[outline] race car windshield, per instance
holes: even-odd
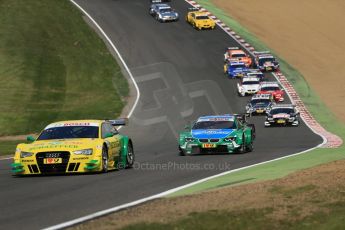
[[[236,125],[234,121],[201,121],[196,123],[195,123],[192,129],[228,129],[236,129]]]
[[[267,62],[273,62],[271,63],[275,62],[275,59],[273,58],[262,58],[260,59],[259,60],[259,65],[262,65],[266,63]]]
[[[268,87],[262,87],[261,90],[264,91],[276,91],[280,90],[279,87],[275,86],[268,86],[270,87],[266,86]]]
[[[209,17],[205,15],[201,15],[203,16],[196,16],[196,19],[200,20],[204,20],[209,19]]]
[[[245,85],[255,85],[259,84],[259,81],[246,81],[241,84]]]
[[[160,13],[168,13],[172,12],[172,9],[160,9]]]
[[[259,105],[263,105],[267,106],[270,102],[270,100],[266,99],[255,99],[257,100],[253,100],[249,103],[253,106]]]
[[[292,114],[294,113],[294,109],[290,108],[274,108],[276,109],[272,109],[270,113],[273,115],[282,113],[285,114]]]
[[[237,58],[246,57],[246,55],[242,53],[236,53],[238,54],[233,54],[232,56],[233,58]]]
[[[55,127],[44,130],[41,134],[37,139],[38,140],[42,140],[63,139],[84,138],[98,138],[98,127],[94,126],[70,126],[66,127]]]
[[[245,65],[241,64],[234,64],[230,66],[233,68],[245,68]]]

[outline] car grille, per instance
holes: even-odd
[[[203,143],[212,142],[212,143],[219,142],[219,139],[199,139],[199,142]]]
[[[70,153],[66,151],[55,151],[53,152],[41,152],[36,154],[36,157],[37,163],[41,173],[47,174],[52,173],[62,173],[66,172],[66,169],[69,161],[70,155]],[[55,156],[58,158],[62,158],[62,163],[54,164],[44,164],[44,159],[49,157],[49,154],[53,154],[59,154]]]
[[[228,153],[228,147],[225,145],[218,145],[217,148],[211,148],[209,149],[201,148],[197,146],[193,146],[192,149],[192,153],[195,154],[210,154],[210,153],[214,154],[221,153]]]

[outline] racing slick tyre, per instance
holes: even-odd
[[[180,146],[179,147],[179,155],[182,156],[186,156],[185,152],[182,150]]]
[[[103,173],[107,173],[108,171],[108,151],[106,147],[104,146],[103,145],[102,154],[102,171]]]
[[[242,143],[237,152],[241,154],[246,153],[246,144],[245,146],[246,139],[244,134],[242,138]]]
[[[126,158],[126,168],[132,168],[134,163],[135,157],[133,148],[132,143],[131,145],[129,142],[128,147]]]
[[[255,140],[256,136],[256,132],[255,125],[253,124],[248,124],[249,128],[250,126],[252,130],[251,134],[252,140]]]

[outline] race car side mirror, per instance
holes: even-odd
[[[185,125],[184,129],[188,130],[189,129],[192,127],[189,125]]]
[[[113,137],[115,135],[112,133],[106,133],[105,136],[105,138]]]
[[[27,136],[27,141],[30,142],[34,142],[35,140],[36,139],[32,136]]]

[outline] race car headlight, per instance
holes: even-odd
[[[92,155],[93,151],[92,149],[85,149],[81,150],[78,150],[73,152],[73,154],[80,155]]]
[[[268,117],[267,120],[272,121],[274,119],[272,117]]]
[[[193,142],[194,140],[194,138],[188,137],[186,137],[185,140],[187,142]]]
[[[31,152],[26,152],[22,151],[21,153],[20,151],[20,157],[23,158],[29,157],[33,155],[33,153]]]

